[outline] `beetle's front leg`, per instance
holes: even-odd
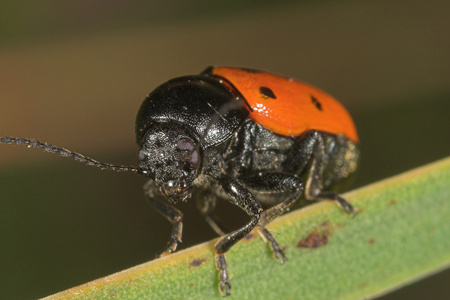
[[[170,239],[167,244],[166,248],[155,256],[160,257],[165,256],[175,251],[177,247],[178,243],[181,243],[182,231],[182,222],[183,216],[182,212],[177,209],[173,206],[165,201],[159,193],[158,187],[154,183],[151,179],[144,187],[146,197],[149,202],[157,211],[168,219],[173,225],[173,227]]]
[[[214,247],[215,251],[216,266],[219,271],[219,289],[223,297],[230,295],[231,285],[230,285],[225,254],[233,245],[246,236],[255,228],[259,221],[262,208],[260,204],[248,190],[240,183],[236,180],[225,175],[221,175],[217,180],[219,184],[230,198],[229,201],[241,208],[252,218],[249,223],[243,227],[227,235],[219,240]]]

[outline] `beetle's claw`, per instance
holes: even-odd
[[[164,250],[159,253],[156,254],[156,258],[158,258],[166,256],[176,251],[176,249],[179,241],[180,243],[181,241],[182,240],[174,239],[172,240],[170,240],[167,246]]]
[[[219,288],[220,292],[223,297],[226,297],[230,295],[231,285],[229,281],[228,280],[224,280],[219,282]]]
[[[357,213],[351,204],[347,202],[343,202],[345,203],[343,206],[344,209],[347,214],[353,216],[351,217],[355,217]]]
[[[287,260],[287,258],[284,252],[280,247],[276,241],[272,241],[270,244],[270,247],[273,252],[274,258],[282,264],[284,264]]]
[[[160,258],[168,255],[172,253],[173,252],[167,249],[161,252],[156,254],[156,258]]]

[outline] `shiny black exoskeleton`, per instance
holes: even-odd
[[[278,135],[253,122],[249,117],[249,109],[240,93],[221,81],[206,75],[178,77],[157,87],[144,101],[138,113],[136,123],[136,140],[139,147],[139,167],[117,166],[96,161],[77,153],[33,140],[21,138],[0,137],[2,143],[24,144],[74,158],[79,161],[106,169],[135,172],[150,177],[149,181],[144,187],[147,198],[152,205],[174,225],[167,247],[158,255],[163,256],[175,251],[181,239],[183,214],[174,206],[177,202],[188,200],[196,188],[203,197],[198,199],[198,206],[212,228],[222,237],[215,246],[216,264],[219,271],[219,289],[223,296],[229,295],[231,287],[224,254],[236,243],[256,227],[269,243],[276,259],[284,263],[286,258],[281,248],[265,225],[289,209],[303,193],[308,200],[325,199],[334,200],[344,208],[347,213],[354,213],[352,206],[342,198],[326,189],[355,170],[358,152],[354,143],[343,136],[312,130],[296,137]],[[244,227],[227,234],[217,221],[213,213],[217,199],[225,199],[240,207],[249,215],[250,221]],[[263,211],[263,205],[270,208]],[[306,178],[305,185],[301,178]]]

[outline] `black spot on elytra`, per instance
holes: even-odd
[[[315,105],[318,110],[323,111],[321,103],[312,95],[310,95],[312,103]]]
[[[260,87],[259,90],[261,94],[265,98],[270,98],[275,99],[277,98],[273,91],[270,88],[266,87],[262,86],[264,87]]]
[[[261,73],[262,71],[250,68],[241,68],[241,70],[242,70],[249,73]]]

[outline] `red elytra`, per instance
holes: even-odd
[[[287,136],[298,136],[310,130],[317,130],[337,135],[341,134],[356,143],[359,141],[355,126],[351,117],[345,108],[333,97],[317,88],[305,83],[278,75],[265,72],[248,69],[228,67],[214,67],[208,71],[213,75],[223,78],[236,88],[252,109],[249,116],[255,122],[275,133]]]

